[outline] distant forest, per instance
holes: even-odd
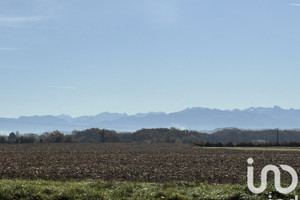
[[[193,143],[202,146],[245,146],[260,145],[264,146],[269,145],[277,145],[300,146],[300,130],[280,130],[276,129],[262,130],[257,131],[253,130],[227,129],[223,129],[210,134],[198,132],[199,131],[181,130],[174,128],[169,128],[142,129],[135,132],[122,132],[118,133],[113,130],[109,130],[94,128],[90,129],[79,131],[74,131],[70,134],[65,134],[59,131],[47,132],[40,135],[34,134],[21,134],[17,132],[13,132],[6,136],[0,136],[0,143],[115,143],[119,142],[128,143]]]

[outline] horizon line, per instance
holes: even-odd
[[[243,111],[251,109],[255,109],[259,108],[270,109],[278,108],[284,110],[300,110],[300,108],[295,108],[289,107],[291,108],[286,108],[276,105],[272,106],[274,107],[254,106],[252,106],[244,108],[223,109],[222,108],[202,107],[201,106],[197,107],[187,107],[184,109],[183,109],[176,111],[169,112],[159,111],[154,111],[140,112],[129,114],[125,112],[114,112],[106,111],[100,112],[97,114],[88,114],[76,115],[64,114],[66,113],[58,114],[40,114],[24,115],[20,115],[17,117],[10,117],[0,116],[0,118],[13,119],[18,119],[24,117],[48,117],[46,116],[59,117],[64,116],[73,118],[86,117],[91,117],[106,113],[111,114],[122,114],[128,116],[133,116],[145,114],[149,114],[151,113],[156,114],[161,113],[166,114],[170,114],[179,112],[187,110],[196,109],[206,109],[210,110],[229,111]]]

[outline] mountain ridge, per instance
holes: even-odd
[[[74,130],[81,130],[89,128],[98,128],[113,129],[117,131],[134,131],[143,128],[168,128],[173,127],[181,129],[198,130],[213,130],[221,128],[230,127],[245,129],[266,129],[270,128],[293,129],[300,129],[300,109],[284,109],[278,106],[272,107],[252,107],[241,110],[241,109],[224,110],[199,107],[192,107],[176,112],[167,113],[163,112],[158,112],[138,113],[133,115],[129,115],[125,113],[117,113],[103,112],[96,115],[73,117],[64,114],[55,116],[49,115],[20,116],[19,118],[0,118],[0,133],[8,133],[14,131],[19,131],[22,133],[40,133],[48,131],[59,130],[67,132]]]

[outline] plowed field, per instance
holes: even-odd
[[[206,181],[212,183],[246,183],[247,163],[247,159],[251,156],[254,160],[254,165],[257,174],[266,164],[287,164],[291,166],[300,174],[300,151],[281,151],[249,150],[206,148],[202,148],[188,144],[119,144],[29,144],[19,145],[0,144],[0,178],[7,178],[38,179],[56,180],[79,179],[92,179],[128,181],[161,182],[175,180],[198,181]]]

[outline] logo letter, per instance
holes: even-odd
[[[262,180],[261,178],[261,184],[259,188],[256,188],[254,185],[254,177],[253,177],[254,175],[253,168],[252,166],[248,166],[247,169],[247,181],[248,187],[251,192],[255,194],[259,194],[263,192],[266,188],[267,186],[267,182],[266,177],[261,176]],[[254,161],[252,158],[249,158],[247,161],[249,165],[252,165]]]

